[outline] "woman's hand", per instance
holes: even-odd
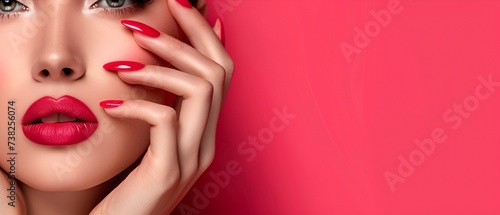
[[[220,23],[212,29],[201,14],[194,8],[188,8],[180,4],[175,0],[168,0],[168,5],[174,17],[190,41],[191,46],[167,34],[163,33],[148,36],[135,29],[134,38],[139,45],[157,55],[174,66],[178,69],[149,65],[135,72],[118,72],[118,76],[124,81],[130,84],[139,84],[164,90],[176,94],[179,98],[174,108],[143,100],[130,100],[118,103],[117,107],[104,109],[108,114],[115,117],[144,120],[151,125],[150,136],[150,145],[140,165],[133,170],[122,183],[115,188],[106,198],[95,207],[91,214],[159,214],[163,215],[172,211],[198,178],[208,167],[213,160],[215,149],[215,132],[221,106],[233,72],[233,63],[220,41],[221,34]],[[149,26],[140,26],[145,30]]]

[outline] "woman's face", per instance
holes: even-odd
[[[8,144],[8,111],[9,101],[15,101],[15,150],[16,154],[15,173],[17,179],[34,188],[47,191],[74,191],[93,187],[113,177],[137,160],[149,145],[149,126],[141,121],[119,119],[108,116],[99,105],[101,100],[118,99],[124,100],[141,99],[163,103],[167,94],[163,91],[125,83],[117,77],[116,73],[103,69],[103,65],[109,62],[126,60],[139,62],[144,64],[167,65],[160,58],[141,48],[132,37],[132,32],[119,22],[123,19],[134,20],[145,23],[159,30],[179,38],[179,30],[167,6],[166,1],[154,0],[150,1],[130,0],[32,0],[0,0],[0,136],[1,144],[0,165],[8,173],[11,165],[6,161],[10,158]],[[92,136],[84,141],[76,144],[63,146],[50,146],[38,144],[27,138],[22,127],[22,120],[29,107],[36,101],[47,96],[58,99],[64,96],[71,96],[83,102],[97,118],[98,126]]]

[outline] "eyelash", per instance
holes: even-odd
[[[0,19],[7,19],[17,17],[20,15],[20,12],[4,12],[0,11]],[[18,0],[16,4],[20,4],[19,5],[22,9],[24,12],[29,11],[29,8],[20,2]]]
[[[143,9],[146,5],[151,3],[154,0],[131,0],[131,4],[127,6],[120,8],[116,9],[108,8],[98,8],[97,3],[104,0],[102,0],[95,2],[91,7],[91,9],[95,9],[99,11],[99,13],[103,13],[111,15],[118,16],[129,14],[131,14],[135,12],[139,9]]]
[[[109,8],[104,8],[100,7],[97,5],[100,1],[104,1],[105,0],[100,0],[92,4],[91,9],[98,10],[98,13],[103,13],[107,15],[119,16],[128,14],[132,14],[138,10],[139,9],[143,9],[148,4],[152,3],[153,0],[131,0],[131,4],[124,7],[115,9]],[[0,10],[0,19],[6,19],[18,17],[21,13],[25,12],[30,11],[30,9],[22,3],[18,1],[17,0],[17,4],[20,4],[21,8],[21,12],[1,12]]]

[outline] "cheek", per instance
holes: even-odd
[[[2,62],[0,62],[0,92],[4,92],[5,89],[7,84],[7,79],[6,81],[5,76],[4,74],[5,70],[3,69],[1,65],[2,65]]]
[[[9,80],[7,73],[8,71],[7,66],[4,61],[0,58],[0,91],[2,96],[1,95],[2,100],[5,96],[9,96],[7,95],[6,95],[8,91],[7,90],[12,80]],[[3,56],[0,53],[0,57]]]
[[[2,66],[2,62],[0,62],[0,93],[0,102],[1,104],[5,104],[4,92],[5,90],[6,81],[4,77],[4,71]],[[3,108],[0,108],[0,116],[2,116],[0,119],[0,132],[1,130],[0,136],[1,140],[5,140],[7,138],[4,134],[6,130],[6,123],[4,119],[5,119],[6,114],[4,110],[5,108],[1,107]],[[0,155],[0,160],[3,161],[6,159],[3,152],[5,147],[3,144],[1,147],[2,147],[0,151],[2,152]],[[7,163],[5,162],[0,162],[0,167],[5,170],[4,163]]]

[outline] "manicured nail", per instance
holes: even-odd
[[[220,40],[223,45],[225,44],[225,38],[223,26],[221,21],[218,17],[215,23],[214,28],[216,30]]]
[[[156,37],[160,36],[160,32],[153,28],[143,23],[135,21],[129,20],[122,20],[121,23],[128,28],[134,31],[150,37],[156,38]]]
[[[130,61],[114,61],[116,62],[111,62],[104,65],[103,68],[107,70],[116,71],[135,71],[141,69],[145,67],[145,65],[141,63]]]
[[[122,100],[105,100],[100,102],[100,106],[103,108],[115,108],[120,106],[125,102]]]
[[[191,8],[192,7],[191,3],[187,0],[177,0],[178,3],[183,6],[187,8]]]

